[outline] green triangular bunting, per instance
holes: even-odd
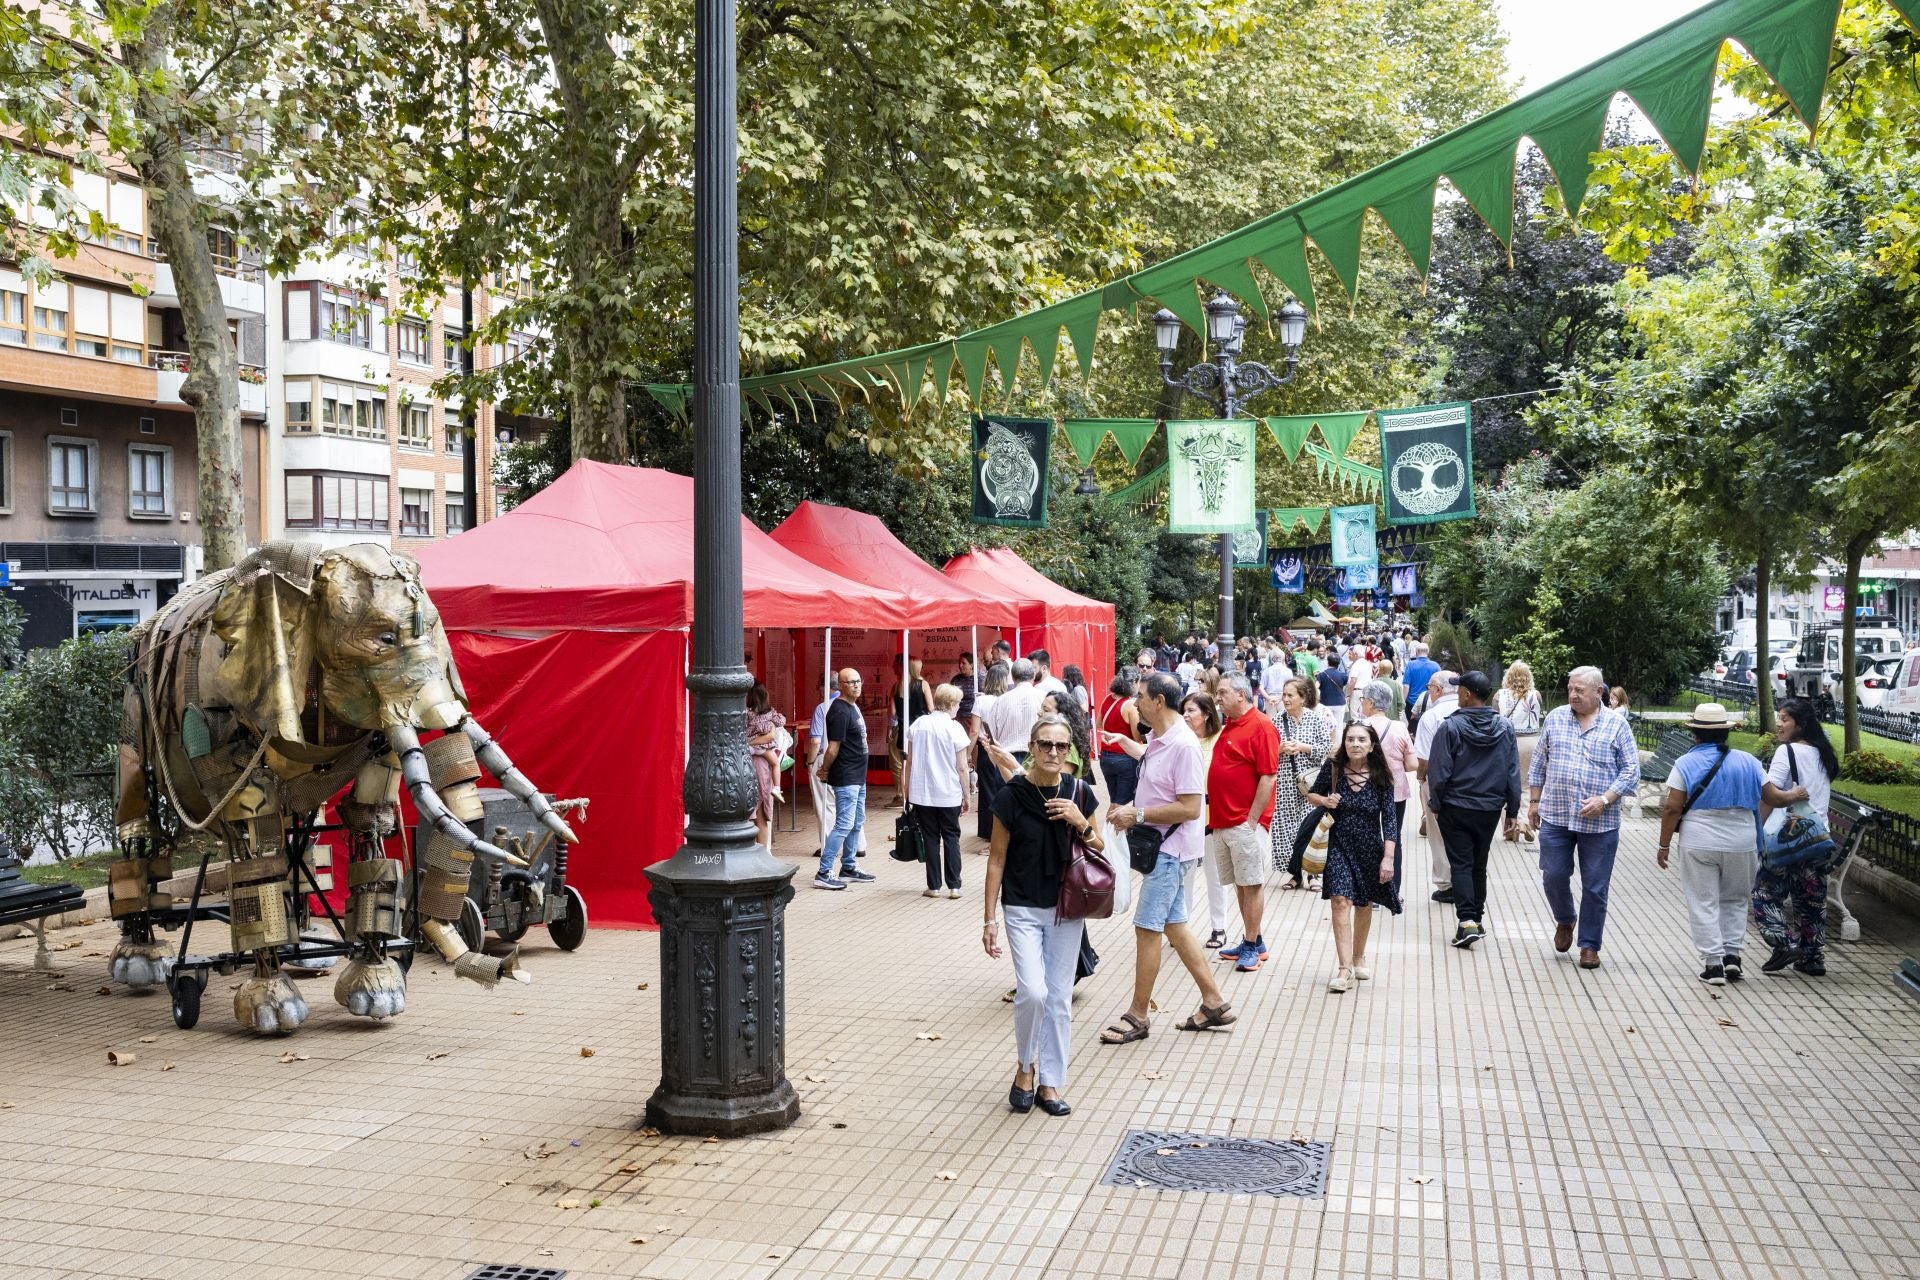
[[[1318,222],[1313,212],[1309,211],[1301,215],[1307,232],[1327,260],[1351,299],[1356,298],[1364,219],[1363,214],[1336,213]]]
[[[930,360],[930,367],[934,380],[939,403],[943,408],[946,403],[951,372],[954,359],[954,350],[952,344],[946,344],[937,348]]]
[[[1697,172],[1705,144],[1714,88],[1714,73],[1722,42],[1716,38],[1711,45],[1685,52],[1624,89],[1654,126],[1671,151],[1689,173]]]
[[[1745,49],[1762,65],[1791,101],[1797,113],[1810,129],[1814,129],[1829,70],[1829,57],[1840,6],[1839,0],[1828,0],[1824,4],[1790,7],[1735,30],[1735,35]]]
[[[981,401],[989,342],[985,339],[964,339],[954,342],[956,358],[960,364],[966,388],[974,405],[978,406]]]
[[[1130,466],[1136,466],[1147,444],[1153,437],[1159,425],[1156,420],[1146,419],[1108,420],[1108,427]]]
[[[1093,291],[1061,304],[1062,323],[1072,344],[1076,361],[1080,364],[1083,377],[1090,377],[1102,308],[1100,292]]]
[[[1312,420],[1318,424],[1323,438],[1333,453],[1343,459],[1352,442],[1358,435],[1368,415],[1367,411],[1318,415]]]
[[[1429,271],[1433,233],[1434,183],[1424,180],[1404,194],[1374,203],[1373,207],[1400,241],[1419,275],[1424,279]]]
[[[1241,300],[1264,320],[1268,315],[1268,309],[1260,288],[1245,258],[1235,258],[1204,269],[1202,274],[1208,281]]]
[[[1284,545],[1286,539],[1291,538],[1296,520],[1306,523],[1309,536],[1317,536],[1325,523],[1329,510],[1325,507],[1304,507],[1274,508],[1269,514],[1269,544],[1275,546]]]
[[[1108,431],[1108,423],[1104,420],[1088,420],[1068,419],[1063,422],[1063,427],[1073,451],[1083,466],[1091,464],[1094,456]]]
[[[1451,168],[1446,175],[1487,224],[1503,245],[1510,245],[1512,239],[1514,192],[1515,141],[1510,141],[1481,158]]]
[[[1310,271],[1306,260],[1304,242],[1291,228],[1285,234],[1275,238],[1269,248],[1253,248],[1251,255],[1263,264],[1310,312],[1316,309]]]
[[[1269,417],[1264,420],[1269,431],[1280,446],[1289,463],[1295,462],[1315,423],[1315,417],[1309,416]]]
[[[1611,96],[1601,97],[1554,121],[1531,129],[1528,135],[1543,154],[1558,184],[1569,212],[1576,211],[1583,201],[1591,166],[1591,155],[1602,147],[1604,129],[1611,107]]]

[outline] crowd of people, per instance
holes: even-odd
[[[1063,876],[1085,849],[1100,850],[1128,881],[1135,941],[1133,997],[1098,1037],[1112,1047],[1145,1040],[1155,1028],[1153,993],[1168,946],[1193,983],[1195,1006],[1176,1029],[1220,1033],[1237,1023],[1223,975],[1256,973],[1267,959],[1268,891],[1316,891],[1327,904],[1335,996],[1373,980],[1367,951],[1376,912],[1402,912],[1410,809],[1417,797],[1432,901],[1453,907],[1452,946],[1466,952],[1488,937],[1487,876],[1494,840],[1534,850],[1556,951],[1588,971],[1602,966],[1609,889],[1626,801],[1638,790],[1641,758],[1617,691],[1590,665],[1568,674],[1564,702],[1551,708],[1523,661],[1498,674],[1447,669],[1419,636],[1399,631],[1241,639],[1229,655],[1202,636],[1144,647],[1103,692],[1040,649],[1016,658],[1004,640],[982,655],[960,654],[947,681],[930,686],[918,661],[898,665],[889,698],[896,803],[919,833],[928,897],[962,897],[962,819],[987,843],[982,944],[988,955],[1012,954],[1017,1060],[1009,1106],[1063,1116],[1072,987],[1098,964],[1083,923],[1060,912]],[[1735,721],[1718,706],[1701,705],[1686,723],[1697,742],[1669,775],[1657,859],[1664,869],[1676,855],[1704,983],[1742,980],[1741,943],[1749,918],[1773,949],[1762,970],[1821,975],[1825,877],[1807,864],[1766,868],[1768,834],[1788,811],[1823,814],[1838,764],[1810,706],[1783,703],[1770,766],[1727,746]],[[868,744],[859,672],[848,669],[813,714],[807,760],[822,834],[815,888],[838,891],[876,878],[863,869]],[[780,732],[755,702],[756,751],[778,749]],[[1229,904],[1237,908],[1241,937],[1229,947]]]

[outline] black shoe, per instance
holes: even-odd
[[[1434,891],[1431,896],[1431,901],[1441,903],[1453,903],[1455,899],[1454,891],[1450,887]]]
[[[1036,1096],[1036,1090],[1032,1088],[1021,1089],[1016,1083],[1009,1089],[1008,1104],[1011,1111],[1023,1114],[1030,1112],[1035,1104]]]
[[[1726,980],[1730,983],[1743,981],[1743,969],[1741,957],[1737,954],[1731,954],[1723,957],[1723,969]]]
[[[1700,980],[1709,985],[1722,986],[1726,984],[1726,976],[1722,965],[1712,964],[1705,966],[1699,976]]]
[[[1037,1106],[1049,1115],[1057,1117],[1063,1117],[1071,1114],[1072,1109],[1069,1103],[1063,1098],[1057,1096],[1049,1098],[1037,1098]]]
[[[1797,949],[1782,945],[1774,947],[1770,956],[1761,967],[1761,971],[1766,974],[1779,974],[1800,958]]]
[[[1808,976],[1822,976],[1826,975],[1826,969],[1822,960],[1817,959],[1803,960],[1795,963],[1793,967],[1796,971]]]
[[[1459,925],[1451,942],[1452,946],[1461,949],[1469,949],[1484,937],[1484,929],[1479,922],[1467,921]]]

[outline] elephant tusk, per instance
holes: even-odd
[[[559,815],[541,791],[522,774],[482,726],[470,716],[462,721],[461,727],[474,747],[476,760],[494,776],[509,793],[527,805],[538,820],[552,833],[569,844],[578,843],[578,836]]]
[[[395,726],[386,728],[386,737],[399,758],[402,777],[420,814],[457,846],[473,855],[523,868],[528,865],[524,860],[479,838],[451,812],[433,788],[425,758],[416,733],[410,726]]]

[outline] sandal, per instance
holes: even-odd
[[[1281,891],[1297,891],[1303,889],[1303,885],[1298,878],[1290,877],[1281,887]]]
[[[1226,934],[1221,930],[1213,930],[1204,944],[1207,949],[1213,949],[1217,950],[1223,947]]]
[[[1211,1008],[1202,1004],[1199,1013],[1191,1015],[1179,1025],[1178,1029],[1185,1031],[1225,1030],[1237,1021],[1237,1015],[1232,1013],[1230,1005],[1224,1004],[1216,1008]]]
[[[1129,1012],[1123,1012],[1117,1021],[1104,1030],[1100,1038],[1100,1043],[1108,1045],[1121,1045],[1143,1040],[1149,1036],[1149,1023],[1136,1017]]]

